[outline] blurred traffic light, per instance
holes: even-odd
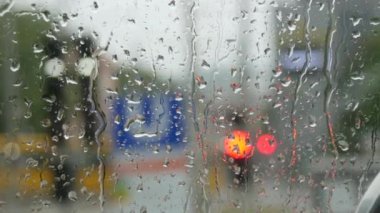
[[[226,155],[233,158],[234,159],[247,159],[253,156],[254,148],[254,147],[250,142],[250,136],[249,132],[242,130],[234,130],[231,135],[225,138],[224,143],[224,151],[225,155]]]
[[[260,153],[264,155],[271,155],[275,153],[277,149],[278,145],[276,138],[271,134],[264,134],[260,136],[259,135],[256,146],[259,152]]]

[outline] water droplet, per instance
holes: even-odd
[[[81,127],[79,130],[78,139],[82,139],[85,135],[86,131],[85,132],[85,128]]]
[[[325,5],[324,3],[320,2],[318,3],[319,7],[319,10],[322,11],[324,9]]]
[[[273,75],[274,77],[278,77],[282,74],[283,70],[282,66],[277,66],[275,70],[273,70]]]
[[[168,52],[170,55],[173,54],[173,49],[170,45],[168,48]]]
[[[357,159],[356,159],[355,155],[354,157],[350,158],[350,160],[349,160],[352,165],[354,165],[355,164]]]
[[[305,182],[306,178],[304,175],[299,175],[298,180],[299,183],[301,183]]]
[[[207,83],[202,76],[198,76],[194,78],[196,79],[195,80],[199,88],[200,89],[204,89],[207,85]]]
[[[33,53],[38,54],[38,53],[42,53],[43,52],[43,48],[38,44],[34,44],[33,47]]]
[[[158,55],[157,58],[157,62],[163,64],[164,62],[164,56],[160,55]]]
[[[115,53],[112,57],[112,62],[116,63],[117,61],[118,63],[118,57]]]
[[[282,106],[282,103],[280,102],[276,102],[278,103],[274,103],[273,106],[274,109],[278,108]]]
[[[354,124],[355,129],[360,129],[362,126],[362,121],[360,117],[358,115],[355,119],[355,126]]]
[[[97,7],[99,7],[97,2],[95,1],[94,0],[93,5],[95,10],[99,8]]]
[[[147,207],[145,206],[141,206],[140,211],[140,213],[147,213]]]
[[[20,64],[17,60],[13,59],[12,58],[11,63],[10,69],[12,72],[16,72],[19,71],[20,67]]]
[[[30,157],[31,158],[29,158],[26,160],[27,168],[32,167],[37,167],[38,165],[38,161]]]
[[[137,185],[139,186],[136,187],[137,192],[142,192],[143,190],[143,184],[141,183]]]
[[[48,200],[44,200],[42,202],[41,200],[41,204],[44,206],[42,207],[50,207],[51,206],[51,202]]]
[[[64,115],[64,110],[63,109],[59,109],[57,115],[57,120],[60,121],[61,121]]]
[[[380,24],[380,17],[374,17],[370,19],[370,25],[376,26]]]
[[[309,127],[312,127],[313,128],[317,126],[316,122],[316,118],[314,116],[310,115],[308,117],[309,123]]]
[[[194,162],[193,161],[189,161],[189,163],[185,164],[185,167],[189,168],[193,168],[194,166]]]
[[[81,193],[83,194],[87,194],[88,192],[88,191],[87,187],[83,186],[80,190]]]
[[[154,146],[153,148],[153,152],[154,154],[158,154],[160,151],[158,146]]]
[[[71,201],[75,202],[78,200],[77,193],[75,191],[71,191],[68,193],[68,197]]]
[[[179,181],[178,184],[178,186],[185,186],[186,184],[186,182],[184,181]]]
[[[51,148],[52,155],[54,156],[58,156],[58,147],[55,145],[54,144]]]
[[[339,140],[337,143],[339,148],[343,151],[345,152],[349,150],[349,143],[348,145],[347,141],[343,140]]]
[[[172,147],[170,145],[166,145],[166,152],[169,153],[172,151]]]
[[[232,89],[234,93],[239,93],[242,89],[240,84],[238,83],[232,83],[230,86]]]
[[[289,86],[291,83],[292,82],[290,77],[286,77],[288,78],[283,78],[285,79],[281,80],[281,85],[284,87],[289,87]]]
[[[45,102],[50,103],[50,104],[55,102],[56,100],[56,96],[54,95],[50,95],[52,96],[45,96],[42,98]]]
[[[352,33],[352,37],[355,39],[360,37],[361,35],[360,31],[353,31]]]
[[[19,87],[22,86],[23,82],[21,79],[17,79],[12,85],[15,87]]]
[[[175,6],[175,0],[171,0],[168,4],[170,6]]]
[[[351,76],[350,77],[351,79],[357,81],[364,80],[365,76],[363,74],[357,73],[355,73]]]
[[[209,70],[210,69],[210,65],[207,61],[203,60],[201,64],[201,67],[205,69],[205,70]]]
[[[269,54],[271,50],[270,48],[266,48],[264,51],[265,55]]]
[[[235,77],[237,73],[237,69],[235,68],[231,68],[231,76],[234,77]]]
[[[30,119],[32,116],[32,112],[29,110],[27,110],[24,114],[24,118],[26,119]]]
[[[276,16],[277,20],[281,22],[282,20],[282,11],[280,10],[276,10]]]
[[[78,82],[77,81],[66,76],[66,80],[67,84],[78,85]]]
[[[89,149],[89,147],[88,146],[84,146],[83,148],[83,152],[86,153],[88,153]]]
[[[40,188],[44,188],[47,187],[48,183],[46,180],[42,180],[41,182],[40,180]]]
[[[233,206],[236,208],[240,209],[241,207],[241,202],[239,200],[235,200],[234,202],[233,200]]]
[[[351,17],[350,19],[352,22],[353,26],[355,26],[359,25],[362,19],[363,18],[357,17]]]
[[[67,25],[68,20],[69,22],[69,18],[67,14],[68,13],[63,13],[60,18],[59,25],[60,23],[61,27],[66,27]]]
[[[296,30],[296,25],[294,21],[290,20],[289,20],[287,24],[288,24],[288,27],[289,31],[293,31]]]
[[[44,12],[43,10],[40,14],[44,21],[46,22],[50,22],[49,15],[50,17],[50,12],[46,10]]]
[[[116,115],[114,119],[114,123],[118,125],[120,124],[121,120],[120,115]]]
[[[163,162],[163,167],[167,168],[169,166],[170,162],[168,158],[165,158]]]
[[[136,133],[132,135],[136,138],[148,137],[149,138],[157,136],[157,133],[148,133],[143,132],[139,133]]]

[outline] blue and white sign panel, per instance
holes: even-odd
[[[144,94],[136,101],[132,101],[127,98],[121,97],[117,98],[114,107],[114,121],[113,136],[118,148],[137,149],[141,150],[148,149],[153,146],[161,146],[170,145],[173,149],[182,147],[184,146],[185,130],[185,121],[183,105],[181,99],[176,99],[176,95],[160,94]]]

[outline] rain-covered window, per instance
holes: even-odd
[[[380,3],[376,0],[219,0],[115,0],[111,1],[77,0],[57,1],[35,0],[1,0],[0,8],[0,212],[297,212],[380,212],[380,176],[375,178],[380,170],[379,134],[380,120]]]

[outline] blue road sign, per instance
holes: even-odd
[[[181,100],[177,100],[174,95],[161,94],[157,95],[151,95],[143,94],[139,101],[131,101],[124,97],[117,98],[114,105],[113,124],[114,125],[113,132],[114,139],[118,148],[139,149],[148,148],[152,146],[162,146],[169,145],[173,148],[181,147],[185,145],[184,141],[185,133],[185,119]]]

